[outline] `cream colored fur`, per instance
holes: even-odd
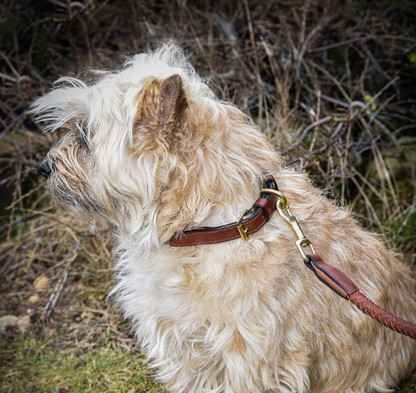
[[[294,233],[278,214],[246,243],[240,239],[220,244],[173,248],[165,243],[174,234],[196,226],[216,226],[232,222],[257,199],[263,173],[273,173],[280,190],[290,199],[292,213],[297,216],[305,233],[323,259],[339,268],[357,283],[363,293],[379,305],[405,319],[416,322],[416,299],[410,270],[392,251],[387,251],[377,238],[356,225],[348,212],[333,205],[312,185],[306,176],[282,165],[282,161],[259,130],[232,104],[219,101],[190,65],[180,49],[172,43],[154,52],[134,56],[120,71],[97,74],[97,82],[88,84],[74,78],[61,78],[57,88],[34,103],[33,110],[39,120],[45,121],[50,132],[63,126],[69,133],[47,154],[53,173],[48,179],[51,192],[59,199],[93,219],[104,218],[116,225],[118,242],[115,252],[116,283],[112,292],[123,314],[132,321],[138,338],[161,379],[166,382],[170,392],[252,393],[283,392],[346,393],[387,392],[416,365],[416,346],[413,340],[393,332],[366,316],[326,287],[305,267],[296,247]]]

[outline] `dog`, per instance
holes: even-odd
[[[348,393],[387,392],[416,366],[416,344],[409,338],[393,332],[370,318],[326,287],[305,267],[295,245],[294,233],[278,214],[267,211],[268,221],[245,241],[242,236],[219,242],[198,241],[184,246],[180,243],[188,231],[204,237],[211,227],[227,228],[240,217],[250,216],[256,208],[241,214],[260,198],[261,189],[272,176],[279,189],[290,201],[292,211],[322,257],[352,278],[369,298],[384,308],[407,320],[416,321],[416,297],[410,268],[393,252],[387,250],[374,235],[360,228],[346,210],[338,208],[312,186],[307,176],[283,165],[282,159],[252,122],[234,105],[219,100],[190,64],[180,47],[173,43],[168,43],[154,51],[133,56],[119,71],[97,73],[95,82],[87,83],[77,78],[63,77],[52,91],[34,102],[32,112],[38,122],[43,122],[47,131],[66,129],[65,134],[49,152],[40,166],[52,195],[90,220],[104,220],[114,225],[118,244],[114,252],[116,280],[112,293],[123,315],[132,321],[138,338],[152,365],[171,392],[261,393],[280,392]]]

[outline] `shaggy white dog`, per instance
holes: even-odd
[[[338,267],[354,280],[369,298],[402,318],[416,321],[416,298],[409,268],[373,236],[356,225],[348,212],[338,209],[311,186],[306,176],[282,167],[280,158],[263,136],[237,108],[216,98],[205,82],[200,78],[177,46],[168,44],[154,52],[136,55],[117,71],[96,73],[96,82],[88,84],[76,78],[61,78],[56,88],[34,103],[33,109],[38,121],[45,121],[47,130],[66,129],[67,133],[49,153],[41,168],[53,195],[75,210],[92,218],[110,220],[117,229],[118,246],[115,251],[116,284],[113,292],[124,315],[132,321],[143,348],[171,392],[252,393],[279,392],[351,393],[386,392],[416,365],[416,347],[414,341],[391,331],[359,312],[355,307],[326,288],[304,265],[294,244],[295,239],[291,228],[276,214],[246,242],[240,238],[221,243],[173,247],[166,242],[188,229],[231,224],[259,198],[261,185],[267,173],[273,175],[279,188],[290,200],[293,213],[297,216],[305,233],[325,260]]]

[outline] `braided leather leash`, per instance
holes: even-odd
[[[321,281],[340,296],[348,300],[356,306],[361,311],[390,329],[410,337],[416,340],[416,326],[402,319],[397,317],[375,304],[359,291],[357,285],[338,269],[324,262],[318,254],[307,255],[308,261],[305,261],[305,265],[312,270]]]
[[[290,212],[288,199],[279,191],[268,189],[262,189],[262,192],[269,192],[278,196],[276,207],[281,217],[292,226],[298,238],[296,244],[304,260],[306,266],[312,270],[319,280],[340,296],[348,300],[364,313],[392,330],[393,330],[416,340],[416,325],[410,323],[402,319],[397,317],[375,304],[359,291],[358,286],[343,273],[335,267],[324,262],[318,254],[316,254],[311,242],[305,237],[300,227],[299,222]],[[313,253],[312,255],[306,255],[303,250],[304,247],[309,247]]]

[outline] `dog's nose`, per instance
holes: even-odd
[[[48,178],[51,173],[51,168],[49,163],[47,159],[46,159],[41,163],[39,168],[42,175],[46,178]]]

